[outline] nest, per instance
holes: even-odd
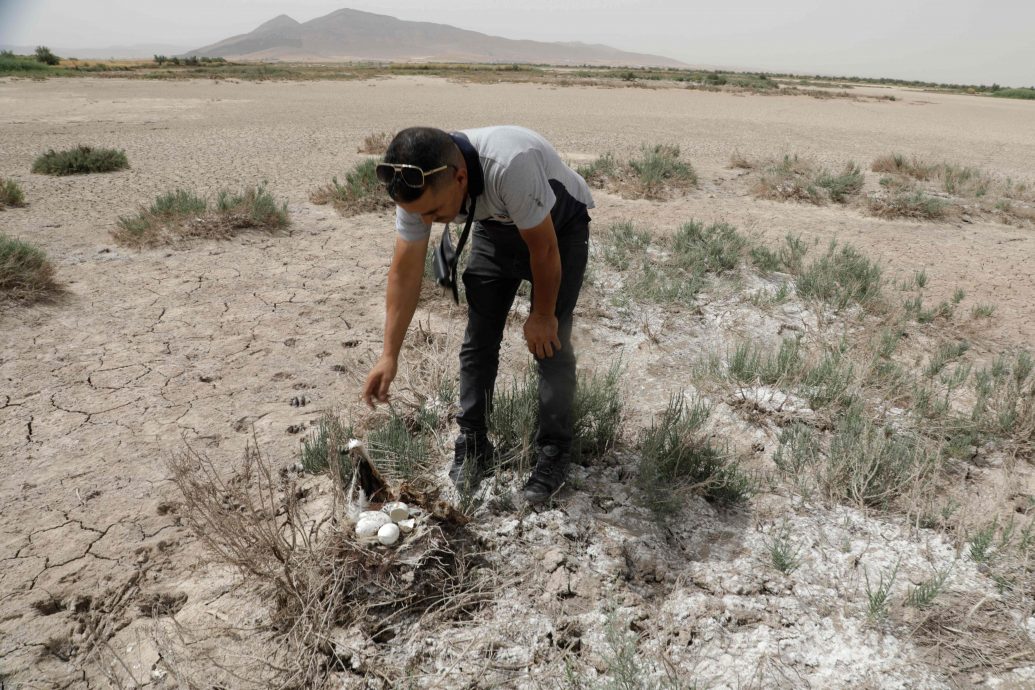
[[[187,519],[198,536],[226,563],[239,568],[271,605],[269,623],[281,653],[275,663],[285,687],[321,687],[334,672],[347,670],[350,654],[332,641],[338,631],[358,629],[364,638],[385,641],[405,633],[408,628],[432,615],[451,620],[467,618],[488,600],[492,582],[484,574],[477,540],[464,528],[468,518],[433,492],[419,491],[404,484],[395,488],[382,478],[358,441],[348,444],[354,472],[347,478],[331,470],[333,489],[329,501],[309,500],[310,491],[285,471],[276,474],[254,446],[246,451],[244,463],[225,480],[208,458],[190,448],[171,462],[175,481],[184,495]],[[392,547],[363,543],[354,534],[354,516],[362,509],[378,509],[383,502],[400,500],[421,509],[415,529]]]

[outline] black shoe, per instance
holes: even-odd
[[[539,449],[537,463],[523,489],[523,494],[526,501],[531,504],[538,504],[552,497],[564,485],[569,458],[569,454],[556,446],[548,445]]]
[[[449,477],[456,488],[472,491],[491,470],[493,465],[495,451],[493,445],[484,434],[462,434],[455,440],[454,453],[454,459],[449,471]]]

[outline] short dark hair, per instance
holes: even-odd
[[[445,165],[459,166],[462,160],[461,155],[449,134],[441,129],[427,127],[411,127],[399,131],[390,143],[384,156],[384,162],[391,163],[415,165],[426,171]],[[392,199],[398,202],[409,202],[417,200],[428,186],[435,188],[445,183],[449,179],[443,171],[428,178],[428,183],[423,188],[414,188],[404,184],[397,176],[387,187],[387,192]]]

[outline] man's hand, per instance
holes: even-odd
[[[397,373],[397,359],[382,355],[368,375],[361,398],[369,407],[374,408],[376,403],[386,403],[389,399],[389,388]]]
[[[540,315],[533,312],[524,323],[524,332],[529,352],[539,359],[552,357],[555,353],[561,349],[561,343],[558,336],[558,319],[553,315]]]

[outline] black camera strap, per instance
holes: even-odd
[[[466,135],[459,131],[449,134],[463,155],[468,173],[466,221],[455,249],[448,259],[448,277],[447,286],[451,288],[454,301],[459,305],[459,297],[457,285],[457,277],[459,258],[468,238],[475,216],[477,197],[484,192],[484,175],[480,162],[479,154]],[[448,237],[449,229],[447,224],[443,237],[442,245],[451,244]]]

